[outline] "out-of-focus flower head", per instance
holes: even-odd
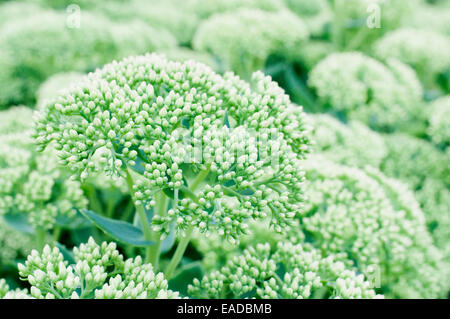
[[[294,14],[286,10],[274,12],[269,12],[257,9],[240,9],[240,10],[213,15],[199,26],[193,41],[193,45],[196,50],[209,52],[218,58],[222,62],[224,70],[231,70],[247,79],[254,71],[264,69],[267,59],[271,55],[277,55],[289,59],[296,55],[297,48],[308,39],[308,31],[303,21]]]
[[[426,88],[431,88],[436,87],[437,77],[438,75],[447,71],[450,67],[450,41],[450,37],[432,31],[410,28],[401,28],[387,34],[376,42],[374,46],[375,55],[380,58],[385,60],[391,58],[395,58],[413,67],[417,73]]]
[[[79,24],[62,13],[54,11],[45,11],[44,13],[12,20],[2,28],[0,35],[0,67],[2,71],[0,75],[0,105],[4,105],[26,103],[33,103],[37,89],[44,80],[55,73],[70,71],[90,71],[110,61],[132,54],[137,54],[175,46],[177,42],[168,31],[155,29],[139,21],[134,21],[126,24],[114,23],[105,18],[84,12]]]
[[[309,86],[315,90],[320,102],[326,110],[343,114],[349,119],[355,119],[367,124],[372,128],[384,131],[391,131],[399,129],[405,129],[411,125],[411,121],[417,121],[422,95],[421,85],[412,69],[397,60],[389,60],[386,65],[359,52],[348,52],[346,53],[333,53],[318,63],[311,72],[309,76]]]
[[[162,273],[155,273],[151,264],[144,264],[140,256],[125,260],[116,247],[115,243],[104,242],[98,245],[91,237],[87,243],[73,249],[75,263],[71,265],[66,261],[58,248],[46,245],[41,253],[33,249],[24,264],[18,265],[20,277],[28,281],[31,286],[29,294],[34,298],[41,299],[45,298],[56,299],[166,299],[179,298],[178,293],[168,289],[168,283]]]
[[[230,259],[225,266],[204,276],[201,280],[195,279],[193,284],[189,286],[189,293],[195,297],[206,298],[260,298],[283,299],[331,298],[383,298],[376,294],[370,283],[363,275],[359,275],[350,269],[341,261],[336,261],[333,256],[323,257],[319,250],[312,249],[308,244],[301,244],[295,245],[289,242],[279,242],[273,253],[269,244],[259,244],[251,246],[243,251],[243,253]]]
[[[362,123],[355,121],[351,121],[345,124],[327,114],[309,114],[308,117],[311,123],[312,131],[312,140],[314,144],[315,153],[319,153],[330,160],[334,162],[351,166],[363,167],[367,165],[378,167],[386,155],[387,151],[382,136],[370,129]]]
[[[310,243],[325,252],[339,256],[345,261],[353,265],[368,276],[376,267],[380,282],[380,291],[392,297],[415,298],[436,298],[445,293],[448,288],[442,255],[434,245],[427,228],[425,217],[413,194],[405,185],[386,177],[374,168],[367,167],[363,170],[356,168],[341,166],[317,157],[312,157],[304,163],[308,183],[306,193],[309,199],[305,204],[305,211],[297,217],[301,220],[301,228]]]

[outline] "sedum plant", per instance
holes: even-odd
[[[411,28],[401,28],[387,34],[376,42],[374,46],[375,55],[382,59],[395,58],[411,66],[415,69],[421,80],[426,88],[431,89],[437,87],[437,77],[450,69],[450,58],[447,53],[450,51],[450,38],[436,32]]]
[[[450,27],[447,22],[450,18],[450,11],[448,6],[444,7],[422,3],[419,8],[412,13],[411,18],[405,21],[405,25],[419,29],[423,29],[441,33],[445,35],[450,36]]]
[[[65,89],[69,87],[76,82],[82,78],[85,74],[78,72],[64,72],[55,74],[50,77],[44,82],[40,86],[36,94],[37,106],[38,108],[44,105],[47,100],[57,97],[60,92]]]
[[[395,29],[402,25],[409,20],[412,12],[415,11],[420,0],[412,0],[407,2],[400,0],[332,0],[331,5],[333,16],[330,27],[331,39],[336,47],[346,51],[359,50],[364,52],[369,50],[372,43],[381,37],[387,32]]]
[[[319,101],[323,106],[324,110],[344,115],[348,119],[358,120],[377,130],[390,131],[401,129],[406,130],[411,128],[411,122],[420,121],[418,114],[421,105],[422,91],[421,85],[414,72],[407,66],[396,60],[389,60],[386,65],[359,52],[347,52],[345,53],[333,53],[318,63],[309,74],[309,86],[315,90]]]
[[[429,126],[428,133],[434,143],[439,146],[446,147],[450,146],[450,95],[447,95],[436,100],[432,102],[429,106]]]
[[[28,281],[31,287],[28,293],[32,298],[43,299],[141,299],[171,299],[178,298],[178,293],[168,289],[168,284],[162,273],[155,273],[151,264],[144,264],[141,257],[125,259],[116,248],[116,244],[104,242],[98,245],[91,237],[88,242],[73,249],[73,260],[70,264],[57,247],[52,248],[46,245],[41,253],[35,250],[31,252],[24,264],[19,264],[19,274],[22,279]]]
[[[437,149],[429,142],[402,134],[386,135],[385,142],[388,151],[380,166],[381,170],[388,176],[399,179],[406,183],[415,193],[417,199],[420,203],[425,214],[428,226],[437,245],[443,249],[449,252],[448,246],[449,236],[448,231],[449,220],[447,212],[450,210],[450,193],[449,189],[450,181],[450,168],[448,165],[448,158],[444,153]]]
[[[0,34],[0,49],[1,53],[0,64],[2,71],[0,75],[0,84],[2,88],[0,95],[0,106],[6,106],[12,104],[33,103],[37,89],[44,80],[55,73],[70,71],[90,71],[116,58],[120,58],[132,54],[141,54],[146,52],[176,46],[176,41],[167,31],[157,30],[137,21],[126,24],[113,23],[105,18],[85,12],[79,26],[72,24],[70,19],[63,13],[48,11],[44,13],[27,18],[18,18],[5,25]]]
[[[363,275],[357,275],[354,271],[347,269],[343,261],[337,261],[331,256],[324,258],[319,251],[312,248],[308,245],[295,245],[289,242],[279,242],[274,252],[268,244],[258,244],[245,249],[242,254],[229,259],[225,266],[204,276],[201,280],[195,279],[188,289],[193,296],[203,298],[245,298],[299,299],[310,298],[380,298]]]
[[[331,22],[332,16],[329,4],[327,0],[310,1],[306,0],[284,0],[286,7],[290,10],[296,14],[304,21],[307,28],[312,37],[321,37],[326,33],[326,29],[327,25]]]
[[[281,10],[285,7],[282,0],[190,0],[184,1],[187,5],[187,7],[190,11],[194,12],[203,20],[208,18],[215,14],[230,12],[241,9],[258,9],[263,10],[269,12],[273,12]],[[180,0],[172,0],[170,1],[180,2]]]
[[[288,243],[302,247],[310,247],[308,251],[316,251],[325,259],[330,258],[337,262],[342,262],[346,270],[362,274],[371,282],[371,288],[389,298],[434,298],[443,297],[448,289],[447,279],[449,275],[447,269],[448,259],[443,246],[436,247],[426,225],[425,217],[412,193],[404,184],[386,177],[374,168],[361,169],[339,165],[316,155],[307,160],[304,164],[307,181],[305,192],[307,199],[304,211],[298,214],[295,223],[286,228],[282,234],[267,231],[263,224],[257,222],[250,225],[251,233],[241,236],[239,247],[224,243],[216,234],[206,238],[197,236],[194,241],[195,247],[203,256],[201,263],[206,273],[204,281],[195,282],[193,293],[199,296],[210,289],[216,298],[222,295],[217,295],[220,291],[228,297],[240,297],[248,295],[232,294],[228,288],[220,289],[223,281],[225,287],[241,282],[249,282],[259,287],[263,285],[262,281],[247,279],[252,270],[247,268],[245,261],[237,264],[248,273],[246,278],[238,268],[227,268],[227,264],[233,264],[232,260],[240,260],[246,249],[257,244],[269,245],[271,252],[277,251],[277,243]],[[333,292],[320,289],[317,294],[308,296],[318,298],[329,297]],[[278,262],[275,273],[280,274],[284,268]],[[448,243],[446,239],[442,238],[440,243]],[[277,289],[278,299],[283,296]],[[439,230],[444,237],[445,228]],[[218,271],[222,274],[212,275]]]
[[[259,72],[255,72],[248,84],[230,72],[221,77],[205,65],[191,61],[181,63],[168,61],[164,56],[154,54],[129,58],[110,64],[86,77],[74,87],[48,104],[37,116],[35,138],[41,150],[53,143],[62,162],[73,170],[74,174],[83,179],[96,172],[103,172],[123,178],[127,181],[146,240],[155,242],[146,248],[146,259],[157,268],[162,240],[174,229],[180,236],[180,242],[166,270],[166,275],[169,279],[181,259],[194,230],[204,233],[216,232],[232,242],[247,231],[249,219],[269,219],[274,231],[282,232],[302,206],[303,172],[301,162],[307,151],[308,137],[303,127],[304,115],[301,108],[293,105],[278,85]]]
[[[313,246],[328,254],[336,254],[359,269],[361,273],[369,275],[375,266],[380,277],[380,291],[390,297],[413,298],[436,298],[443,295],[448,287],[445,281],[447,277],[441,254],[434,245],[426,226],[425,216],[413,194],[405,185],[384,176],[376,169],[368,167],[364,170],[351,167],[341,166],[319,158],[313,157],[304,163],[306,177],[309,182],[306,192],[309,199],[305,204],[305,211],[299,215],[301,229]]]
[[[19,289],[19,288],[12,290],[5,280],[4,279],[0,279],[0,299],[31,299],[31,297],[27,294],[26,290]]]
[[[116,21],[127,23],[131,20],[139,20],[156,29],[163,30],[167,30],[175,36],[179,44],[184,45],[189,45],[192,39],[196,29],[199,23],[199,19],[196,13],[186,8],[188,5],[179,1],[169,0],[162,1],[152,0],[133,0],[127,1],[126,5],[120,2],[109,2],[100,1],[94,5],[93,11],[107,16]]]
[[[193,41],[193,46],[196,50],[209,52],[221,61],[225,70],[231,70],[246,78],[250,77],[253,71],[264,69],[266,62],[270,55],[278,55],[289,60],[294,57],[295,49],[308,39],[308,31],[302,20],[287,10],[271,12],[255,9],[241,9],[236,11],[214,15],[202,23],[198,28]]]
[[[14,106],[9,109],[0,111],[1,116],[0,119],[0,136],[11,136],[11,138],[15,134],[19,134],[25,131],[30,129],[32,126],[32,110],[26,106],[20,105],[22,106]]]
[[[31,110],[25,107],[20,107],[1,112],[2,130],[4,131],[0,135],[0,215],[13,220],[25,218],[32,228],[29,232],[34,232],[39,246],[43,245],[46,238],[46,231],[54,228],[58,219],[70,218],[75,216],[74,207],[85,208],[87,204],[80,183],[74,180],[68,179],[67,171],[58,167],[58,160],[53,150],[49,147],[44,153],[38,153],[31,137],[30,126]],[[11,117],[15,117],[18,121],[7,121]]]
[[[362,123],[355,121],[351,121],[347,124],[343,123],[331,116],[326,114],[309,114],[308,117],[312,130],[311,138],[314,143],[313,149],[315,153],[319,153],[331,161],[349,166],[354,166],[362,168],[367,165],[377,168],[385,157],[387,152],[383,137],[379,134],[371,130]]]
[[[224,266],[231,259],[242,254],[244,250],[257,244],[270,245],[271,251],[275,250],[279,242],[303,243],[305,239],[302,233],[298,231],[299,221],[295,219],[293,223],[290,227],[284,229],[282,233],[272,231],[268,231],[269,222],[266,220],[257,220],[249,223],[249,233],[239,236],[239,244],[234,244],[224,240],[218,233],[213,233],[208,236],[203,236],[199,233],[194,233],[192,241],[192,246],[201,254],[202,258],[199,263],[202,270],[206,273],[217,270]]]

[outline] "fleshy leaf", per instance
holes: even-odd
[[[101,216],[92,211],[88,210],[79,210],[82,214],[104,232],[112,237],[117,240],[126,244],[142,247],[143,246],[149,246],[154,244],[154,242],[145,240],[144,237],[143,232],[138,228],[129,223],[122,221],[112,219]]]

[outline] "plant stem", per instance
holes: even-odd
[[[344,23],[342,15],[342,9],[343,5],[341,1],[342,0],[334,0],[334,8],[333,6],[334,12],[333,26],[332,37],[332,41],[337,49],[341,50],[343,45],[344,27]]]
[[[201,183],[207,176],[208,175],[210,170],[211,164],[208,164],[205,170],[201,171],[194,181],[190,187],[190,189],[193,193]]]
[[[115,202],[114,200],[110,198],[107,202],[106,209],[106,216],[109,218],[113,218],[114,216]]]
[[[136,205],[136,200],[134,195],[133,184],[133,180],[131,175],[128,169],[126,171],[126,179],[130,193],[134,203],[135,203],[136,211],[140,220],[140,222],[142,226],[143,231],[145,240],[149,241],[152,240],[152,232],[146,215],[145,210],[142,204]],[[146,250],[146,254],[145,261],[146,263],[150,262],[151,254],[152,256],[152,247],[147,245]]]
[[[40,250],[40,251],[44,248],[46,240],[46,235],[47,233],[45,229],[40,227],[35,230],[36,234],[36,241],[38,250]]]
[[[166,269],[165,274],[166,279],[169,280],[172,276],[174,272],[182,258],[193,233],[194,229],[195,229],[193,225],[190,225],[186,231],[184,236],[179,243],[175,252],[171,260]],[[194,192],[197,188],[203,181],[208,175],[210,170],[211,164],[208,164],[205,170],[201,171],[188,190],[188,192],[192,194],[195,198],[195,194]]]
[[[95,212],[99,214],[103,214],[103,209],[102,205],[97,196],[95,188],[90,184],[88,184],[85,186],[85,190],[87,194],[89,202],[90,208]]]
[[[352,39],[345,47],[345,51],[351,51],[360,49],[361,44],[363,44],[364,40],[366,40],[369,33],[370,33],[371,29],[370,29],[366,26],[362,26],[355,36]]]
[[[154,208],[154,214],[160,216],[164,216],[167,210],[168,202],[167,197],[163,191],[161,191],[156,194],[156,204]],[[155,245],[153,247],[150,258],[150,262],[151,262],[156,272],[158,270],[159,262],[159,258],[161,246],[161,238],[160,234],[155,233],[154,236],[153,240],[155,241]]]
[[[61,228],[59,227],[55,227],[53,233],[53,238],[56,243],[59,239],[61,232]]]
[[[169,264],[166,269],[165,274],[166,279],[169,280],[172,276],[174,271],[178,265],[182,258],[189,242],[191,238],[192,234],[194,230],[194,226],[190,226],[187,230],[184,237],[182,239],[179,243],[173,257],[172,258]]]

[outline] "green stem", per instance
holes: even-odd
[[[88,184],[85,187],[85,188],[89,202],[89,207],[90,205],[91,210],[99,214],[102,214],[103,212],[103,208],[101,203],[99,200],[95,189],[92,185]]]
[[[366,26],[362,26],[361,28],[348,44],[346,45],[344,50],[347,51],[351,51],[356,50],[363,44],[371,30]]]
[[[58,241],[62,230],[61,231],[61,227],[55,227],[53,233],[53,238],[56,243]]]
[[[109,199],[106,206],[106,216],[109,218],[113,218],[114,216],[115,202],[115,200],[111,199]]]
[[[182,258],[189,242],[191,238],[192,234],[194,230],[194,226],[190,226],[187,230],[184,237],[181,240],[178,245],[173,257],[172,258],[169,264],[166,269],[165,274],[166,279],[169,280],[172,276],[175,270]]]
[[[43,247],[44,248],[46,241],[46,235],[47,233],[45,229],[40,227],[35,230],[36,234],[36,241],[38,250],[42,251]]]
[[[190,189],[193,193],[196,190],[201,183],[207,176],[208,175],[210,170],[211,164],[208,164],[205,170],[201,171],[194,181],[190,187]]]
[[[334,16],[333,23],[332,40],[335,45],[336,48],[341,49],[343,45],[344,22],[343,20],[342,13],[342,9],[343,5],[341,0],[334,0]]]
[[[141,223],[144,235],[145,240],[150,241],[152,240],[152,232],[146,215],[145,210],[142,204],[136,205],[136,200],[134,196],[133,184],[133,180],[131,175],[128,169],[126,171],[126,179],[130,193],[135,204],[136,210],[137,213]],[[146,252],[145,263],[149,263],[151,258],[152,252],[152,246],[147,246],[146,248]]]
[[[151,252],[150,261],[152,264],[156,272],[158,269],[159,263],[159,259],[161,247],[161,243],[162,243],[160,234],[155,233],[153,239],[155,243]],[[154,208],[154,214],[160,216],[164,216],[166,213],[168,205],[168,199],[164,192],[162,191],[161,191],[156,194],[156,204]]]
[[[134,204],[132,199],[130,199],[127,203],[125,207],[122,212],[121,219],[127,221],[129,221],[131,217],[134,210]]]
[[[166,269],[165,274],[166,279],[169,280],[172,276],[174,272],[182,258],[188,245],[192,235],[195,228],[192,224],[186,231],[184,236],[179,243],[175,252],[171,260]],[[199,173],[199,174],[191,186],[187,191],[191,196],[196,197],[194,192],[197,188],[203,181],[208,175],[210,170],[211,164],[206,165],[206,169]]]

